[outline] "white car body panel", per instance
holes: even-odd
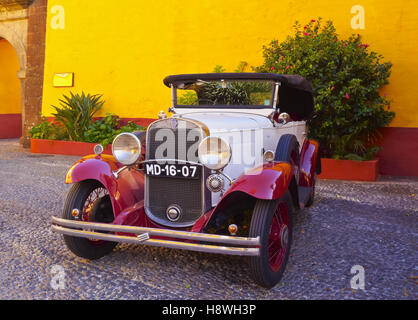
[[[249,113],[245,110],[240,112],[236,110],[217,110],[217,111],[211,110],[194,111],[182,114],[176,114],[175,117],[194,120],[203,123],[207,126],[212,137],[220,137],[227,141],[231,145],[232,155],[230,163],[223,169],[223,173],[232,179],[236,179],[250,169],[263,163],[263,155],[264,151],[270,150],[275,152],[280,137],[284,134],[291,134],[295,135],[299,143],[301,149],[306,135],[306,121],[294,121],[283,125],[279,124],[273,125],[272,121],[265,115],[253,113]],[[228,179],[224,178],[225,184],[225,188],[220,192],[212,193],[212,205],[215,206],[230,186]]]

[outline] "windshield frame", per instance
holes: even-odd
[[[234,80],[237,81],[258,81],[271,82],[272,86],[270,104],[268,105],[212,105],[208,104],[186,105],[182,105],[178,104],[178,99],[177,90],[185,90],[181,88],[178,88],[178,84],[171,83],[170,85],[172,93],[171,101],[172,101],[171,107],[171,111],[175,111],[176,108],[181,109],[222,109],[267,109],[276,110],[278,106],[278,94],[281,83],[280,81],[276,81],[269,79],[257,80],[253,79],[243,80],[245,79]],[[220,78],[216,80],[212,80],[212,82],[222,82],[226,80],[224,79]],[[235,81],[231,79],[227,79],[228,82]],[[197,78],[196,81],[200,81]]]

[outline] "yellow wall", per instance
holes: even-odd
[[[20,81],[17,76],[17,71],[20,69],[17,55],[14,49],[10,43],[3,38],[0,42],[0,114],[14,114],[21,113],[21,96]]]
[[[415,38],[418,31],[418,1],[412,0],[306,0],[302,1],[288,0],[159,0],[149,1],[139,0],[114,1],[48,0],[48,23],[46,37],[46,52],[43,109],[44,115],[49,115],[52,110],[50,104],[56,104],[63,93],[74,92],[102,93],[106,102],[102,113],[112,112],[124,117],[156,118],[158,110],[166,110],[170,103],[170,90],[163,85],[162,80],[167,74],[209,72],[219,63],[231,72],[243,59],[251,65],[259,65],[262,61],[262,46],[274,39],[283,40],[291,33],[295,19],[305,23],[320,16],[325,20],[332,19],[338,31],[344,38],[352,33],[361,33],[364,41],[371,44],[371,49],[383,54],[385,58],[393,63],[392,84],[383,91],[393,100],[392,110],[398,113],[391,126],[404,127],[418,127],[418,94],[416,89],[418,76],[418,43]],[[51,85],[54,72],[75,72],[75,88],[55,88]],[[354,16],[350,11],[354,5],[361,5],[365,10],[365,30],[352,30],[351,21]],[[64,15],[59,15],[64,8]]]

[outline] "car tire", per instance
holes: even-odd
[[[277,200],[257,200],[253,212],[249,233],[249,237],[260,237],[260,255],[249,257],[249,265],[252,276],[257,283],[263,287],[269,289],[273,287],[280,281],[286,266],[290,251],[293,233],[293,208],[291,198],[287,191],[284,196]]]
[[[275,161],[282,161],[290,163],[293,162],[297,166],[299,166],[299,144],[297,139],[295,135],[289,134],[285,134],[281,136],[277,145],[275,156]]]
[[[106,190],[98,181],[90,180],[83,181],[73,184],[68,194],[63,208],[62,217],[63,219],[76,220],[72,213],[74,209],[77,209],[79,213],[78,220],[83,221],[91,221],[108,223],[113,221],[113,212],[109,197]],[[116,242],[89,239],[65,235],[63,235],[66,244],[69,250],[73,252],[77,256],[91,260],[100,258],[112,251],[117,244]],[[101,201],[102,212],[98,211],[101,208],[95,208]],[[93,219],[90,215],[93,207],[95,213]],[[93,195],[97,195],[96,199],[93,202]],[[102,198],[99,194],[103,194]]]
[[[317,178],[315,173],[313,183],[310,195],[308,200],[305,206],[306,207],[311,207],[313,205],[315,194],[315,187]]]

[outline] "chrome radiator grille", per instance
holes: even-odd
[[[181,128],[170,129],[168,128],[163,129],[161,128],[149,128],[147,136],[147,160],[156,159],[172,159],[195,162],[198,162],[197,147],[201,140],[201,136],[196,136],[193,134],[195,129]],[[187,135],[191,138],[188,142]],[[189,150],[191,150],[188,157],[187,154]]]
[[[146,176],[145,212],[151,219],[157,223],[165,226],[180,227],[185,227],[192,226],[195,222],[207,210],[210,203],[207,198],[211,195],[205,193],[204,182],[206,171],[202,169],[202,176],[198,179],[191,179],[168,177],[164,177]],[[176,160],[188,161],[198,163],[197,152],[197,147],[202,139],[207,135],[200,125],[192,121],[170,118],[162,120],[156,121],[148,127],[146,142],[146,160],[157,160],[163,163],[166,159],[169,163]],[[175,205],[181,208],[181,217],[175,222],[168,220],[166,212],[168,207]]]

